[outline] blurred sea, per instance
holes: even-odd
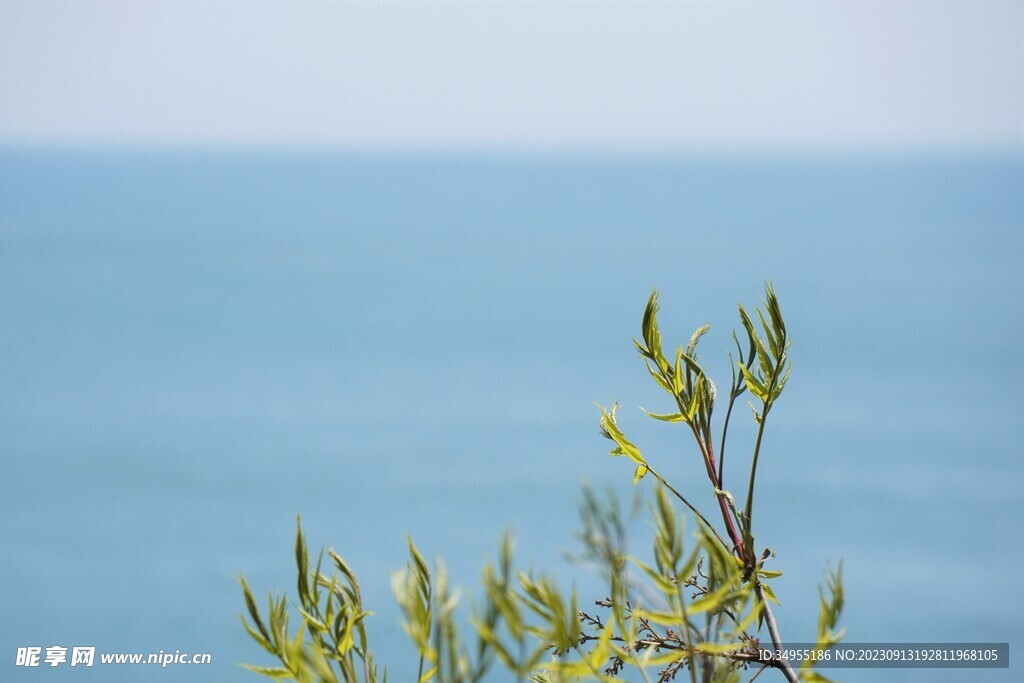
[[[378,653],[397,682],[411,680],[415,664],[390,595],[389,573],[404,563],[405,533],[429,556],[443,554],[457,582],[473,589],[482,562],[505,527],[515,530],[521,563],[553,568],[588,597],[595,584],[560,557],[577,527],[575,509],[581,479],[629,494],[632,470],[598,436],[596,402],[620,401],[622,426],[664,472],[709,510],[713,506],[694,450],[679,429],[645,419],[636,407],[667,410],[631,347],[650,288],[661,289],[664,336],[674,344],[708,321],[703,357],[723,387],[737,299],[753,306],[765,279],[773,278],[794,340],[791,384],[771,418],[758,479],[758,540],[776,550],[782,636],[793,642],[814,637],[818,582],[826,562],[844,561],[848,604],[844,621],[850,641],[1009,641],[1013,659],[1024,642],[1021,610],[1022,363],[1024,161],[1017,157],[674,158],[304,154],[5,149],[0,155],[0,504],[3,679],[256,681],[238,662],[267,663],[237,623],[243,600],[235,578],[243,570],[257,593],[294,588],[292,550],[295,516],[301,513],[311,545],[331,544],[347,557],[362,579]],[[156,672],[115,666],[37,671],[14,667],[16,648],[29,645],[95,645],[101,652],[210,651],[214,664]],[[1011,671],[835,671],[841,681],[1012,681]],[[726,488],[743,492],[753,420],[738,409],[727,455]]]

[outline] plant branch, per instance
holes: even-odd
[[[762,662],[758,653],[742,652],[721,652],[703,650],[698,646],[689,647],[684,644],[675,644],[663,639],[640,639],[633,642],[634,645],[687,653],[692,650],[693,654],[704,656],[721,658],[750,663],[761,663],[766,666],[779,668],[782,664],[776,660]],[[597,641],[601,637],[590,635],[583,635],[580,639],[584,642]],[[618,636],[614,636],[609,639],[615,642],[626,643],[626,640]]]
[[[765,619],[773,645],[780,656],[778,667],[786,678],[789,683],[799,683],[798,677],[794,670],[792,669],[784,655],[784,646],[781,637],[779,633],[778,626],[767,600],[766,600],[760,583],[755,580],[754,585],[755,594],[761,603],[764,611]]]
[[[719,455],[718,480],[718,487],[724,490],[724,463],[727,432],[732,410],[737,399],[743,394],[746,389],[745,381],[742,374],[737,375],[736,368],[730,352],[729,357],[732,376],[732,386],[730,392],[730,398],[722,429],[721,446]],[[746,360],[746,366],[751,365],[756,355],[755,345],[751,342]],[[734,333],[733,338],[737,346],[737,351],[742,362],[743,357],[742,350]]]
[[[752,517],[753,501],[755,481],[758,462],[766,420],[771,407],[771,403],[766,403],[761,414],[759,422],[759,426],[754,449],[749,480],[745,509],[746,528],[752,531]]]
[[[728,546],[704,515],[697,510],[685,497],[670,484],[656,471],[647,464],[645,465],[647,471],[651,474],[700,519],[704,524],[715,536],[724,547],[728,548]]]
[[[746,555],[742,538],[738,531],[727,502],[724,497],[716,494],[719,506],[729,537],[733,544],[732,550],[735,550],[740,560],[744,560]],[[701,451],[706,466],[708,477],[713,487],[718,492],[721,488],[715,470],[715,459],[713,446],[710,442],[710,435],[707,442],[701,438],[696,428],[691,424],[691,430]]]
[[[759,677],[761,673],[762,673],[768,668],[769,668],[767,664],[765,664],[749,679],[748,683],[753,683],[753,681]]]
[[[724,466],[726,439],[730,417],[735,401],[739,394],[731,392],[730,399],[724,419],[719,456],[717,476],[718,488],[722,489],[724,485]]]
[[[689,665],[689,671],[691,683],[696,683],[696,668],[693,662],[694,647],[689,634],[691,628],[688,616],[686,610],[685,597],[682,583],[677,582],[676,587],[676,594],[679,601],[679,612],[683,622],[683,628],[685,643],[688,651]]]

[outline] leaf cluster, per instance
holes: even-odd
[[[296,609],[302,621],[293,636],[289,631],[289,611],[285,595],[269,597],[265,620],[243,575],[240,579],[249,618],[241,617],[245,630],[265,650],[278,659],[279,666],[245,666],[253,671],[275,679],[295,680],[301,683],[320,681],[354,683],[361,680],[366,683],[387,682],[386,672],[379,677],[372,653],[368,650],[365,620],[371,613],[363,608],[360,588],[355,574],[341,557],[331,549],[327,553],[332,570],[330,574],[324,574],[324,551],[320,553],[315,566],[311,567],[307,545],[299,521],[295,544],[298,604]]]

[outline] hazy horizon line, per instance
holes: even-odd
[[[69,140],[65,139],[7,140],[0,138],[0,153],[33,153],[192,154],[231,155],[242,154],[297,156],[514,158],[653,159],[715,158],[720,159],[913,159],[1015,159],[1024,161],[1024,146],[990,145],[841,145],[829,146],[807,145],[759,145],[755,146],[687,145],[641,146],[619,145],[452,145],[400,144],[382,145],[286,143],[264,143],[232,141],[98,140]]]

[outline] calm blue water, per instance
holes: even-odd
[[[458,583],[470,584],[502,528],[516,531],[520,558],[590,587],[558,554],[571,545],[580,480],[629,492],[631,471],[597,434],[594,401],[623,403],[623,426],[667,475],[711,509],[694,449],[677,429],[645,419],[634,407],[666,408],[629,344],[652,285],[662,289],[664,335],[678,341],[709,320],[704,356],[724,386],[735,301],[755,302],[764,278],[774,278],[794,340],[791,385],[772,418],[758,479],[759,540],[779,552],[782,634],[790,641],[811,639],[817,618],[816,583],[826,562],[844,559],[849,603],[845,621],[850,641],[996,640],[1024,646],[1024,619],[1019,612],[1021,439],[1024,164],[1020,159],[684,160],[330,156],[326,155],[0,151],[0,530],[3,540],[2,679],[256,681],[236,663],[263,660],[237,624],[242,602],[235,578],[243,570],[256,591],[294,589],[291,553],[295,515],[301,513],[312,545],[334,545],[361,574],[379,653],[400,682],[416,667],[390,598],[389,572],[403,563],[406,532],[430,555],[444,554]],[[103,651],[211,651],[214,665],[158,672],[113,666],[28,673],[12,666],[18,645],[95,645]],[[741,492],[752,421],[741,410],[730,444],[726,487]],[[977,672],[850,672],[843,680],[978,681]]]

